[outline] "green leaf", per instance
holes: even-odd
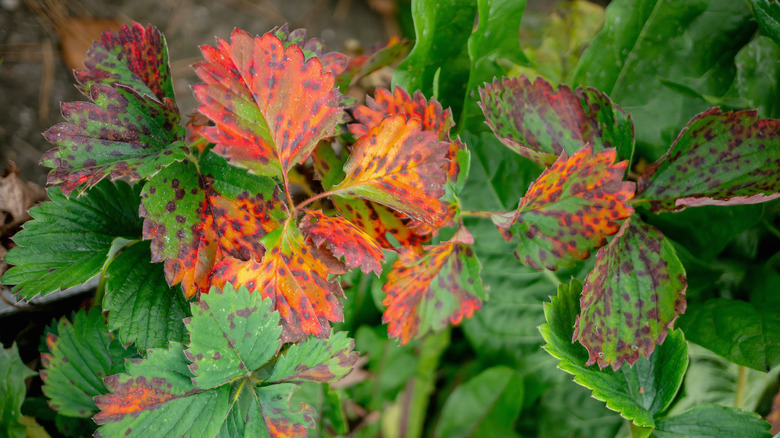
[[[707,438],[711,437],[726,438],[769,438],[773,435],[769,434],[770,425],[761,419],[757,414],[743,411],[739,409],[708,405],[702,405],[694,408],[682,414],[658,420],[652,436],[659,438],[677,438],[686,437]]]
[[[412,1],[412,11],[416,36],[416,42],[407,58],[398,65],[393,77],[393,87],[400,86],[409,91],[420,90],[425,96],[434,96],[446,107],[452,107],[454,118],[458,121],[469,78],[469,58],[467,48],[467,40],[471,34],[477,11],[476,2],[464,2],[456,0],[440,0],[436,1]],[[434,95],[434,77],[439,68],[439,93]]]
[[[554,89],[552,84],[540,77],[532,82],[524,76],[516,78],[495,79],[479,91],[481,98],[480,104],[489,125],[498,138],[513,151],[542,165],[550,166],[564,150],[570,155],[587,145],[592,145],[594,152],[616,147],[619,160],[631,160],[634,146],[634,129],[630,118],[623,109],[616,105],[603,93],[595,89],[579,87],[575,91],[563,84]]]
[[[588,354],[584,347],[572,342],[575,318],[579,311],[579,298],[582,285],[573,279],[570,285],[559,285],[558,297],[553,297],[550,303],[545,303],[544,311],[547,323],[540,326],[540,331],[546,343],[545,348],[549,353],[560,360],[558,367],[568,373],[574,375],[574,382],[593,390],[593,397],[606,402],[608,408],[612,409],[639,426],[653,427],[658,416],[667,408],[674,398],[681,384],[688,363],[687,348],[682,332],[678,330],[671,331],[662,345],[655,349],[648,359],[641,358],[631,367],[623,367],[617,371],[584,365],[588,359]]]
[[[14,292],[27,299],[83,283],[98,274],[106,261],[113,242],[117,237],[136,239],[141,235],[141,223],[138,217],[139,194],[140,186],[132,187],[123,182],[111,183],[107,181],[100,184],[86,194],[68,200],[57,187],[49,189],[49,196],[52,201],[31,209],[29,214],[35,219],[26,223],[23,230],[15,235],[14,240],[18,246],[10,250],[5,257],[5,262],[14,265],[2,278],[3,284],[16,284]]]
[[[312,337],[300,343],[292,345],[280,358],[275,366],[271,376],[265,379],[269,382],[287,382],[298,383],[304,381],[311,381],[332,383],[339,380],[351,372],[353,366],[359,357],[358,353],[354,352],[354,341],[346,336],[345,332],[332,333],[326,340]]]
[[[726,96],[730,98],[733,92],[742,103],[744,108],[756,108],[761,117],[780,118],[780,65],[780,47],[772,39],[758,35],[738,53],[735,60],[737,67],[737,73],[731,90]],[[780,32],[777,38],[780,39]]]
[[[523,380],[515,370],[505,367],[492,367],[459,386],[450,394],[442,410],[441,417],[434,434],[435,438],[446,437],[505,437],[518,436],[514,429],[514,423],[520,413],[523,400]]]
[[[614,370],[620,368],[624,361],[632,366],[641,356],[648,357],[654,351],[656,343],[663,343],[668,329],[685,309],[686,303],[684,296],[687,285],[684,268],[670,242],[653,227],[645,224],[636,218],[625,222],[610,244],[599,251],[594,269],[586,278],[582,294],[580,314],[575,325],[574,339],[583,344],[589,351],[588,365],[596,363],[602,368],[611,365]]]
[[[36,374],[21,361],[15,342],[9,349],[0,348],[0,433],[9,438],[26,438],[26,427],[19,422],[22,416],[21,407],[25,397],[26,391],[25,379]]]
[[[680,3],[661,0],[615,0],[607,6],[605,25],[583,54],[574,74],[574,84],[591,86],[604,92],[632,115],[636,129],[638,155],[654,161],[662,154],[688,119],[707,108],[709,104],[703,100],[684,95],[662,84],[662,78],[674,79],[687,78],[690,85],[704,95],[721,96],[726,92],[735,75],[734,56],[752,38],[755,28],[750,12],[743,2],[728,0],[701,1]]]
[[[60,319],[57,328],[57,334],[49,333],[46,340],[50,353],[43,353],[41,357],[44,369],[40,373],[43,383],[43,392],[49,399],[50,406],[61,414],[74,417],[89,417],[97,411],[93,398],[108,392],[102,380],[107,376],[123,371],[125,367],[125,359],[137,357],[136,350],[125,350],[117,340],[112,338],[104,321],[102,313],[98,308],[94,308],[87,313],[80,311],[74,315],[72,323],[65,318]]]
[[[611,411],[605,408],[604,404],[592,397],[589,390],[571,381],[565,381],[546,390],[543,394],[539,403],[541,414],[534,415],[531,419],[538,427],[538,438],[606,437],[616,437],[621,426],[625,425],[625,420]]]
[[[652,212],[679,211],[691,206],[749,204],[761,203],[780,197],[780,152],[780,120],[768,119],[759,120],[756,111],[745,111],[722,113],[715,107],[694,117],[683,130],[665,155],[645,169],[637,184],[637,201],[648,204]]]
[[[185,353],[188,359],[194,363],[189,367],[193,374],[195,387],[205,389],[222,385],[259,368],[269,361],[278,351],[281,345],[279,339],[282,330],[279,324],[279,314],[272,310],[270,300],[261,300],[258,294],[251,295],[245,287],[241,287],[237,290],[227,283],[223,290],[213,287],[208,294],[201,295],[200,302],[191,304],[193,316],[185,322],[192,341]]]
[[[780,47],[780,4],[775,0],[749,0],[749,3],[752,8],[753,14],[755,19],[758,24],[759,30],[761,34],[771,38]]]
[[[108,327],[112,330],[118,330],[120,340],[125,344],[134,343],[139,351],[143,352],[151,348],[161,348],[167,346],[169,341],[184,341],[185,329],[182,319],[189,316],[189,310],[180,288],[169,288],[166,282],[162,265],[151,263],[149,242],[138,242],[122,251],[111,263],[106,270],[105,293],[103,304],[104,309],[108,312]]]

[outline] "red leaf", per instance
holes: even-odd
[[[134,378],[127,378],[119,373],[105,378],[104,382],[111,393],[96,397],[95,401],[100,410],[92,419],[98,424],[105,424],[109,422],[117,421],[127,415],[135,414],[141,411],[153,409],[157,406],[177,398],[188,395],[171,389],[169,384],[162,379],[147,379],[142,376]]]
[[[286,24],[282,26],[272,29],[269,33],[273,34],[280,39],[286,48],[292,44],[299,46],[302,50],[307,60],[313,57],[318,58],[322,64],[323,72],[330,73],[336,76],[342,73],[348,65],[349,60],[347,56],[338,52],[333,52],[325,53],[325,46],[322,40],[315,38],[307,39],[307,33],[305,29],[297,29],[290,31],[288,25]]]
[[[360,266],[362,271],[366,273],[373,271],[377,276],[381,275],[383,256],[381,248],[375,240],[348,221],[341,218],[326,216],[319,211],[312,211],[306,210],[306,215],[302,220],[300,226],[302,231],[310,236],[315,245],[320,246],[325,243],[330,251],[337,257],[343,257],[347,266],[352,269]]]
[[[206,83],[194,86],[195,96],[201,104],[199,111],[213,120],[217,126],[203,129],[204,137],[216,144],[214,151],[228,159],[231,163],[256,173],[280,176],[309,156],[319,140],[332,135],[341,117],[340,95],[334,88],[333,73],[324,72],[320,61],[316,58],[305,60],[300,47],[292,43],[285,49],[280,39],[270,33],[253,38],[247,33],[238,29],[232,33],[230,43],[218,38],[218,48],[205,46],[201,48],[206,61],[195,65],[196,74]]]
[[[388,232],[402,247],[420,251],[422,243],[428,240],[430,236],[420,235],[408,226],[409,219],[404,219],[397,213],[379,204],[359,199],[346,199],[335,195],[332,199],[335,207],[343,217],[380,244],[385,249],[395,249],[395,245],[388,240]]]

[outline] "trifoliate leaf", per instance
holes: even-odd
[[[267,381],[272,382],[286,382],[299,383],[305,381],[310,381],[328,383],[333,383],[339,380],[351,372],[354,364],[358,359],[358,353],[353,351],[354,347],[354,341],[346,336],[346,332],[339,332],[332,334],[326,339],[310,338],[300,343],[292,345],[279,359]]]

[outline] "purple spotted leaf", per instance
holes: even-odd
[[[216,144],[214,152],[227,158],[231,164],[248,169],[253,173],[274,176],[286,175],[291,167],[307,159],[319,141],[332,135],[342,116],[341,98],[334,86],[334,73],[324,70],[321,62],[318,58],[305,59],[302,49],[295,44],[286,45],[270,32],[254,38],[240,29],[235,29],[229,42],[218,38],[217,47],[205,46],[201,48],[206,61],[195,65],[196,74],[206,83],[194,86],[195,96],[201,104],[199,111],[215,122],[216,126],[203,128],[201,132],[205,138]]]
[[[87,54],[84,64],[87,69],[74,71],[74,76],[86,94],[94,83],[115,87],[120,84],[130,88],[140,95],[150,96],[178,113],[173,104],[174,94],[170,72],[166,42],[161,32],[154,26],[143,27],[139,22],[131,25],[123,25],[119,32],[107,31],[103,33],[100,42],[95,42]]]
[[[647,204],[652,212],[681,211],[687,207],[707,205],[728,205],[761,203],[780,197],[780,120],[770,119],[758,119],[756,111],[721,112],[718,108],[713,108],[694,117],[681,132],[667,153],[645,170],[638,182],[636,202]]]
[[[189,368],[194,376],[194,383],[197,388],[205,389],[220,386],[259,368],[266,364],[278,351],[281,345],[279,340],[282,329],[279,323],[279,314],[271,310],[271,300],[261,300],[258,295],[252,296],[244,286],[236,290],[228,283],[223,289],[212,288],[210,292],[201,296],[200,302],[192,304],[192,317],[185,320],[185,324],[190,334],[189,348],[185,352],[188,360],[192,362]]]
[[[278,360],[271,375],[266,381],[277,383],[286,382],[299,383],[308,381],[328,383],[334,383],[350,373],[359,356],[358,352],[354,352],[354,340],[347,337],[345,332],[332,333],[327,339],[311,337],[303,342],[292,345]]]
[[[113,179],[125,177],[135,180],[151,177],[172,163],[184,159],[188,151],[182,140],[184,133],[175,104],[170,99],[160,103],[154,97],[142,96],[126,86],[91,85],[89,95],[94,103],[82,102],[62,103],[62,113],[66,121],[52,127],[44,133],[45,138],[57,147],[48,151],[43,157],[41,164],[53,168],[48,177],[48,184],[61,184],[63,193],[69,195],[73,190],[90,188],[106,177]]]
[[[563,151],[572,154],[588,143],[595,152],[615,147],[620,160],[631,160],[634,146],[634,130],[632,121],[622,108],[612,102],[607,95],[593,88],[578,87],[575,91],[563,83],[556,88],[540,76],[532,82],[524,76],[497,79],[480,90],[481,100],[480,104],[489,125],[498,138],[510,149],[540,164],[550,166]]]
[[[632,366],[641,356],[648,358],[654,350],[656,344],[661,344],[680,313],[684,312],[686,306],[685,293],[687,285],[685,271],[670,242],[655,228],[634,217],[626,222],[610,243],[599,251],[593,271],[586,278],[582,293],[580,314],[577,319],[572,340],[581,342],[589,352],[588,365],[596,363],[602,368],[609,366],[616,370],[625,362]]]
[[[145,185],[141,194],[142,199],[141,214],[145,218],[142,237],[152,240],[152,262],[164,262],[166,279],[171,286],[181,282],[187,298],[208,291],[212,284],[212,274],[217,263],[239,263],[250,260],[261,261],[265,251],[259,240],[281,224],[288,215],[279,190],[270,178],[249,174],[228,164],[223,158],[209,152],[201,156],[197,165],[187,161],[173,165],[158,174]]]

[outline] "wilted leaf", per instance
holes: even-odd
[[[345,332],[338,332],[330,335],[327,339],[309,338],[303,342],[292,345],[279,359],[267,381],[276,383],[287,382],[298,383],[306,381],[333,383],[339,380],[351,372],[353,366],[358,359],[359,354],[353,351],[354,347],[354,340],[347,338]]]
[[[450,324],[458,325],[464,318],[468,318],[482,306],[482,302],[486,297],[486,292],[479,275],[481,265],[470,245],[474,242],[472,237],[465,229],[461,229],[451,241],[426,248],[422,254],[412,251],[402,251],[388,274],[388,280],[382,289],[387,294],[381,304],[388,306],[383,316],[383,322],[387,323],[389,336],[398,338],[404,344],[431,331],[437,331]]]
[[[572,154],[589,144],[596,152],[616,147],[620,160],[630,160],[633,152],[634,141],[633,123],[623,109],[616,105],[603,93],[595,89],[579,87],[574,91],[563,83],[555,89],[552,84],[538,76],[532,83],[528,78],[523,76],[514,78],[493,79],[493,83],[480,88],[481,106],[489,125],[498,138],[510,149],[540,164],[550,166],[563,151]]]
[[[0,222],[6,226],[11,223],[20,223],[30,216],[27,215],[28,210],[38,202],[46,199],[46,190],[42,187],[34,182],[22,180],[19,175],[19,170],[14,164],[9,164],[2,172],[3,176],[0,177]]]
[[[194,86],[195,96],[201,104],[199,111],[213,120],[217,126],[202,129],[203,136],[216,145],[214,152],[227,158],[232,164],[248,169],[254,173],[276,176],[286,175],[290,168],[308,158],[318,141],[332,134],[341,117],[340,94],[335,90],[333,73],[323,72],[322,63],[316,58],[306,60],[300,47],[292,43],[285,49],[284,44],[271,33],[253,38],[245,32],[237,28],[231,36],[231,43],[218,38],[218,47],[205,46],[201,48],[206,61],[195,65],[196,74],[206,83]]]
[[[21,407],[25,397],[26,391],[25,379],[36,374],[24,364],[19,356],[18,349],[15,343],[8,349],[0,348],[0,433],[9,438],[23,438],[27,436],[25,428],[21,421],[22,416]]]
[[[374,239],[350,222],[338,217],[330,217],[325,215],[320,211],[305,210],[306,216],[301,220],[300,227],[304,234],[310,236],[314,244],[320,248],[324,242],[328,249],[338,258],[344,258],[345,264],[350,268],[360,267],[363,272],[368,273],[373,271],[377,276],[381,275],[383,258],[382,249]]]
[[[514,214],[493,216],[494,221],[505,238],[510,241],[515,234],[521,237],[515,254],[521,262],[537,269],[553,269],[571,266],[575,261],[587,258],[591,250],[606,244],[606,237],[618,231],[618,221],[629,217],[633,210],[628,203],[633,194],[635,184],[621,181],[627,165],[625,161],[613,165],[617,153],[612,149],[593,153],[589,145],[569,156],[565,153],[531,185]]]
[[[113,178],[126,177],[135,180],[150,177],[174,162],[185,158],[186,148],[182,140],[184,133],[175,104],[167,99],[163,105],[150,96],[141,96],[131,89],[121,85],[116,89],[106,85],[95,84],[89,87],[89,96],[94,103],[82,102],[62,103],[62,113],[66,121],[52,127],[44,133],[44,137],[57,146],[44,154],[40,164],[51,168],[47,182],[53,185],[62,185],[62,190],[67,196],[75,189],[83,190],[92,187],[105,177]]]
[[[686,304],[684,296],[687,285],[685,277],[685,271],[670,242],[652,226],[643,223],[637,218],[625,222],[610,244],[599,251],[593,271],[586,277],[581,300],[581,312],[577,319],[573,339],[582,343],[589,351],[588,365],[596,363],[602,368],[611,365],[614,370],[620,368],[624,361],[632,366],[641,356],[648,357],[654,351],[656,343],[661,344],[679,314],[684,312]]]
[[[780,120],[766,119],[758,120],[756,111],[743,111],[723,113],[715,107],[694,117],[680,134],[666,154],[645,170],[637,185],[637,201],[648,203],[653,212],[678,211],[690,206],[748,204],[763,202],[780,197]]]
[[[730,438],[770,438],[769,424],[762,420],[757,414],[739,409],[708,405],[702,405],[694,408],[682,414],[664,418],[658,420],[652,437],[664,438],[707,437]]]
[[[423,131],[419,120],[401,115],[394,115],[383,119],[379,125],[371,129],[357,141],[349,158],[344,167],[346,178],[331,189],[334,193],[343,196],[362,198],[382,204],[408,215],[412,219],[433,225],[443,208],[438,198],[444,195],[444,185],[446,181],[447,151],[447,143],[437,141],[437,136],[429,131]]]
[[[138,193],[139,187],[133,188],[123,182],[113,183],[106,181],[101,183],[84,195],[68,200],[57,187],[49,189],[49,196],[52,201],[29,210],[33,220],[26,223],[24,229],[15,235],[14,240],[18,246],[9,251],[4,258],[6,262],[16,266],[7,271],[2,280],[4,284],[15,284],[14,292],[27,299],[83,283],[98,274],[106,261],[115,238],[137,239],[141,233],[141,223],[137,216],[139,202]]]

